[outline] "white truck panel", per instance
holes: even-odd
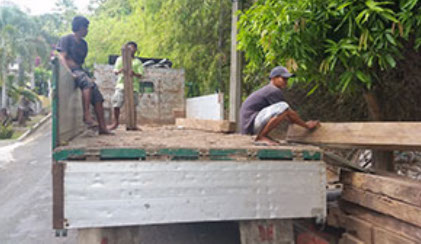
[[[315,217],[324,218],[326,214],[325,182],[326,178],[324,162],[288,161],[108,161],[104,162],[66,161],[64,177],[64,216],[67,228],[82,228],[179,223],[213,221],[300,218]]]

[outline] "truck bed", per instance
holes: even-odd
[[[178,155],[179,156],[192,156],[197,155],[197,159],[212,156],[226,156],[231,153],[231,159],[252,159],[270,157],[265,159],[316,160],[320,160],[320,149],[314,146],[289,143],[280,140],[280,146],[269,146],[255,145],[253,137],[248,135],[234,134],[228,134],[186,129],[169,125],[167,126],[145,126],[141,127],[141,131],[126,131],[123,125],[115,131],[115,135],[104,135],[98,136],[89,131],[82,132],[80,135],[67,142],[62,142],[62,146],[57,147],[54,151],[55,155],[62,154],[66,152],[77,152],[82,149],[84,151],[80,153],[86,156],[99,157],[106,152],[111,150],[117,159],[125,158],[123,154],[127,156],[128,150],[138,150],[135,154],[139,154],[139,150],[146,156],[154,156],[166,150]]]

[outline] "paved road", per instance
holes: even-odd
[[[16,143],[6,142],[0,142],[0,244],[22,244],[77,243],[77,231],[69,231],[67,238],[56,238],[51,228],[52,224],[51,147],[51,123],[47,122],[33,135],[25,141]],[[189,224],[173,226],[151,226],[145,229],[141,243],[152,244],[211,244],[215,243],[222,244],[234,244],[239,243],[238,227],[233,223],[205,223],[201,224]]]
[[[47,122],[25,141],[14,143],[0,143],[0,243],[66,243],[76,243],[77,237],[75,231],[70,231],[68,238],[56,238],[52,229],[52,220],[51,151],[51,123]]]

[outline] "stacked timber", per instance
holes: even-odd
[[[340,243],[343,244],[411,244],[421,243],[421,183],[407,179],[381,176],[364,173],[360,173],[348,171],[341,171],[341,181],[343,185],[343,190],[340,203],[338,208],[331,208],[328,219],[328,224],[338,227],[344,228],[347,232],[343,234]]]

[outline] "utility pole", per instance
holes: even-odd
[[[239,111],[241,103],[241,81],[242,57],[241,52],[237,50],[237,26],[238,18],[237,14],[238,10],[241,10],[242,6],[241,0],[232,0],[232,17],[231,40],[231,53],[230,76],[230,88],[229,111],[229,120],[237,123],[237,131],[239,128],[238,124],[239,120]]]

